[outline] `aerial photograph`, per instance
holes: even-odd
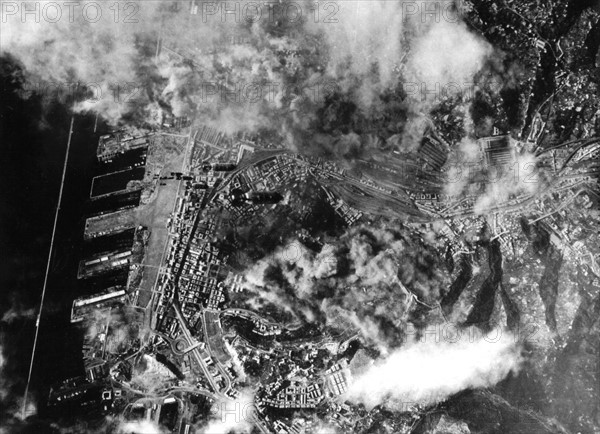
[[[600,434],[600,0],[0,0],[0,434]]]

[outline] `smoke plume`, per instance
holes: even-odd
[[[519,368],[520,360],[519,348],[513,336],[501,330],[497,330],[492,334],[471,339],[464,336],[456,342],[441,341],[433,339],[406,345],[395,351],[384,359],[376,362],[364,372],[358,375],[351,381],[347,395],[348,399],[356,403],[362,403],[368,408],[385,403],[389,400],[396,403],[428,405],[443,401],[452,395],[466,389],[491,387]]]
[[[363,227],[351,228],[338,240],[330,240],[317,250],[310,249],[297,240],[292,240],[244,272],[247,288],[250,292],[252,308],[262,310],[270,306],[291,317],[289,321],[313,322],[340,330],[348,328],[358,330],[367,341],[376,345],[382,352],[386,352],[388,346],[396,346],[403,339],[401,330],[413,308],[412,300],[414,295],[423,300],[436,300],[450,279],[440,267],[434,265],[440,261],[434,248],[426,242],[403,232],[383,227]]]
[[[254,394],[248,390],[244,390],[234,399],[222,399],[218,400],[213,404],[212,417],[205,426],[201,427],[197,430],[198,434],[224,434],[228,433],[239,434],[248,434],[253,430],[254,406]]]
[[[223,2],[79,2],[72,11],[62,7],[60,18],[40,4],[18,6],[4,17],[1,51],[11,53],[21,61],[34,81],[77,83],[89,93],[74,106],[79,111],[93,110],[115,125],[133,117],[148,124],[156,124],[162,112],[199,119],[230,133],[242,130],[276,129],[289,147],[306,152],[336,152],[344,142],[342,136],[359,128],[358,123],[391,115],[390,110],[401,108],[409,123],[390,133],[401,133],[405,141],[418,141],[424,125],[423,118],[442,97],[443,90],[470,83],[490,53],[488,44],[470,32],[451,8],[452,2],[432,2],[438,9],[438,15],[431,16],[414,9],[415,2],[374,0],[367,2],[333,2],[325,9],[308,1],[265,5],[260,19],[251,20],[245,15],[223,14]],[[360,147],[366,151],[374,142],[359,132]],[[24,7],[40,9],[37,23],[31,14],[23,16]],[[290,7],[301,11],[297,20],[289,11]],[[382,99],[382,95],[396,95],[390,100]]]
[[[147,420],[140,420],[138,421],[132,421],[122,422],[117,428],[117,433],[122,434],[162,434],[166,431],[162,429],[157,425],[151,421]]]

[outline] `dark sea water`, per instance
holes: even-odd
[[[94,179],[91,192],[92,197],[100,196],[121,191],[126,189],[127,185],[130,180],[139,180],[143,179],[145,168],[143,167],[135,167],[135,168],[99,176]]]
[[[4,365],[2,373],[4,390],[9,395],[0,405],[9,411],[16,407],[24,391],[34,337],[36,308],[39,304],[61,178],[71,117],[69,102],[49,101],[35,95],[23,95],[20,69],[11,58],[0,57],[0,183],[1,187],[0,224],[0,335]],[[96,163],[95,152],[99,135],[106,133],[106,127],[99,122],[97,132],[93,133],[95,120],[94,115],[77,115],[74,119],[74,132],[72,137],[65,183],[39,336],[30,390],[38,404],[38,411],[44,416],[44,402],[51,385],[66,378],[83,374],[81,347],[83,332],[70,324],[69,318],[73,298],[93,291],[95,285],[82,285],[76,278],[78,262],[82,254],[85,215],[89,208],[89,191]]]
[[[113,235],[98,237],[85,242],[82,251],[82,258],[88,258],[95,255],[116,250],[126,250],[131,248],[133,244],[135,229],[129,229]]]
[[[135,207],[140,204],[141,196],[141,190],[135,190],[129,192],[106,196],[89,201],[86,213],[91,216],[95,216],[124,209]]]

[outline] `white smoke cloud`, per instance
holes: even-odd
[[[7,359],[4,353],[3,345],[0,344],[0,402],[3,402],[7,397],[9,392],[7,387],[5,375],[5,367],[7,363]]]
[[[469,31],[463,23],[452,23],[445,20],[441,20],[429,28],[423,37],[417,39],[412,46],[408,68],[415,80],[427,86],[428,91],[435,89],[436,85],[443,87],[452,84],[463,86],[472,84],[473,77],[482,67],[486,59],[491,53],[491,46],[480,37]]]
[[[203,20],[202,14],[190,15],[189,3],[179,4],[175,11],[171,2],[121,2],[119,20],[115,16],[115,3],[107,1],[77,3],[72,21],[65,15],[56,23],[20,19],[20,10],[3,24],[2,51],[11,53],[22,61],[29,72],[46,80],[91,84],[103,97],[86,100],[75,107],[78,111],[94,110],[113,123],[117,123],[127,113],[134,111],[149,123],[155,123],[156,99],[167,102],[174,114],[196,117],[229,133],[242,130],[255,131],[263,127],[274,128],[273,119],[283,119],[275,124],[292,148],[311,147],[305,143],[296,143],[317,117],[317,111],[323,104],[323,86],[317,99],[306,97],[325,83],[337,83],[344,96],[365,112],[381,109],[378,97],[383,91],[396,87],[399,81],[422,82],[430,89],[432,82],[470,81],[490,52],[487,44],[468,31],[464,25],[448,16],[424,19],[423,11],[408,13],[413,2],[373,1],[335,2],[315,14],[313,2],[299,2],[304,21],[296,23],[284,18],[282,34],[276,34],[265,9],[262,19],[250,26],[243,20],[223,19],[220,13]],[[222,92],[251,83],[276,83],[275,92],[266,91],[255,101],[223,101]],[[404,140],[417,140],[424,126],[423,120],[411,115]],[[101,4],[99,20],[93,23],[81,13],[85,7]],[[410,113],[427,113],[432,103],[424,104],[418,99],[411,99]],[[220,85],[218,93],[207,98],[203,83]],[[234,44],[226,42],[229,36],[242,37],[246,43]],[[402,77],[400,64],[408,57],[407,75]],[[154,59],[156,44],[160,37],[162,44],[161,54]],[[125,3],[129,12],[134,11],[133,20],[125,22]],[[126,88],[132,82],[136,91],[135,101],[129,101],[133,88]],[[444,9],[450,2],[436,2]],[[290,53],[302,52],[301,57]]]
[[[4,312],[0,321],[1,322],[9,324],[16,320],[23,320],[21,319],[29,320],[33,319],[36,315],[38,309],[32,308],[25,308],[18,304],[13,304],[8,310]]]
[[[316,434],[337,434],[340,432],[334,426],[327,424],[323,422],[319,422],[314,427],[312,431]]]
[[[449,284],[449,276],[440,267],[434,267],[436,252],[426,240],[416,239],[388,228],[365,226],[358,226],[350,229],[337,240],[330,240],[315,252],[296,240],[290,240],[244,272],[245,286],[250,295],[244,301],[249,308],[264,313],[274,310],[285,315],[286,321],[322,324],[335,330],[357,330],[369,345],[373,345],[382,353],[389,353],[389,348],[398,345],[402,334],[400,328],[415,307],[412,301],[413,294],[423,301],[433,303],[439,296],[442,289]]]
[[[464,192],[470,181],[470,174],[474,168],[479,168],[481,161],[481,155],[479,150],[479,146],[476,141],[470,138],[464,138],[457,145],[447,163],[446,182],[444,186],[444,193],[450,196],[458,196]]]
[[[254,403],[254,394],[249,390],[244,390],[234,399],[222,399],[218,400],[213,404],[212,417],[208,424],[197,430],[197,434],[249,434],[254,426],[253,421],[255,408]]]
[[[536,159],[534,155],[530,153],[524,153],[516,156],[507,172],[498,176],[492,175],[490,177],[491,182],[487,183],[485,193],[477,199],[474,209],[477,214],[485,214],[493,207],[504,204],[514,195],[523,194],[527,194],[531,195],[535,193],[540,185],[535,163]]]
[[[518,151],[517,146],[511,138],[509,145],[510,160],[503,165],[488,165],[477,141],[470,137],[466,137],[457,144],[446,164],[444,193],[450,196],[454,196],[456,200],[462,197],[469,197],[474,198],[474,212],[481,215],[490,212],[493,208],[505,204],[514,196],[524,194],[532,195],[540,188],[541,182],[536,164],[537,160],[533,154],[524,150]],[[465,118],[470,122],[470,117]],[[480,188],[481,183],[484,187]]]
[[[162,434],[167,432],[151,421],[147,420],[137,420],[135,421],[129,421],[121,423],[117,428],[117,433],[122,434]]]
[[[12,4],[10,8],[5,4],[3,8],[2,39],[1,53],[10,53],[18,58],[35,81],[44,80],[64,89],[75,82],[99,91],[77,109],[95,109],[112,121],[116,121],[129,109],[113,95],[117,85],[122,87],[127,83],[140,83],[136,73],[140,57],[136,46],[141,35],[150,35],[158,22],[156,12],[161,2],[131,2],[131,6],[136,10],[135,19],[127,20],[122,16],[124,3],[83,1],[73,4],[73,8],[56,3],[50,8],[43,2],[23,2]],[[121,16],[115,16],[117,3],[120,9]],[[24,10],[33,11],[27,15],[23,15]],[[13,5],[17,8],[13,15]]]
[[[164,365],[156,360],[156,358],[148,354],[144,354],[140,362],[135,367],[131,382],[132,386],[149,393],[154,393],[158,391],[163,391],[173,384],[176,380],[176,376]]]
[[[440,20],[440,22],[430,26],[423,36],[416,38],[411,50],[407,67],[405,88],[411,101],[410,110],[412,114],[402,137],[405,147],[411,148],[419,144],[425,129],[428,125],[423,115],[427,116],[438,103],[449,97],[458,97],[457,101],[469,95],[474,87],[474,77],[481,69],[492,52],[491,46],[480,37],[469,31],[463,23]]]
[[[372,104],[383,89],[393,86],[398,77],[394,70],[405,49],[402,44],[404,23],[406,19],[402,11],[402,2],[376,1],[356,1],[354,2],[338,2],[334,5],[338,9],[330,21],[324,17],[316,24],[314,19],[308,21],[307,28],[323,34],[328,47],[330,47],[329,60],[326,66],[326,74],[337,80],[343,90],[348,90],[356,85],[357,77],[360,78],[357,93],[359,106],[367,108]]]
[[[441,401],[460,391],[471,388],[483,388],[495,385],[509,374],[518,370],[521,358],[514,336],[502,330],[497,330],[488,335],[472,338],[462,338],[455,342],[441,341],[433,339],[423,342],[415,342],[402,347],[383,359],[376,362],[365,371],[351,380],[346,397],[350,401],[364,404],[368,409],[388,401],[426,405],[433,404]]]
[[[9,365],[10,355],[10,348],[6,347],[5,336],[0,331],[0,410],[0,433],[8,433],[14,431],[14,427],[17,421],[22,421],[37,414],[37,406],[33,393],[30,392],[24,409],[24,397],[22,384],[20,384],[18,376],[15,376],[14,367]]]
[[[242,360],[240,358],[238,353],[234,347],[226,341],[224,340],[224,346],[231,356],[232,358],[232,362],[233,368],[237,375],[239,379],[239,381],[244,382],[246,379],[246,375],[243,364]]]
[[[332,307],[330,302],[324,300],[323,305],[323,309],[327,314],[326,319],[328,325],[348,324],[356,330],[368,342],[374,344],[377,349],[381,354],[385,355],[389,354],[389,345],[383,333],[382,328],[369,317],[365,317],[361,318],[354,312],[346,310],[334,305]]]

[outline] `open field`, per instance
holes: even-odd
[[[147,203],[133,210],[135,214],[134,218],[137,224],[145,226],[150,230],[150,236],[142,264],[143,268],[139,289],[138,305],[145,308],[150,302],[168,240],[167,222],[174,208],[181,181],[168,180],[158,184]],[[169,146],[163,154],[160,148],[149,156],[149,163],[156,165],[156,161],[160,161],[161,175],[167,175],[172,171],[181,171],[184,163],[186,139],[177,141],[178,148],[174,146],[172,138]],[[156,146],[162,146],[159,141]]]

